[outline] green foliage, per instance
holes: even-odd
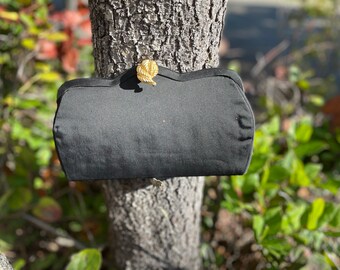
[[[316,126],[307,115],[289,120],[289,128],[283,131],[280,119],[276,116],[266,123],[259,126],[256,130],[254,155],[247,174],[243,176],[222,177],[220,181],[221,196],[220,207],[238,215],[248,213],[246,223],[251,224],[257,244],[272,269],[283,269],[287,266],[300,265],[307,265],[317,258],[322,261],[322,267],[332,267],[333,261],[328,259],[338,253],[340,246],[338,239],[340,232],[340,207],[332,195],[339,195],[340,180],[338,172],[339,165],[336,161],[340,152],[340,145],[336,143],[335,136],[329,137],[324,135],[329,133],[327,124]],[[304,145],[304,152],[301,151],[300,145]],[[326,161],[323,156],[330,156]],[[333,164],[329,164],[329,160],[333,160]],[[214,224],[210,224],[210,228],[214,228]]]
[[[26,264],[24,259],[18,259],[18,260],[14,262],[13,267],[14,270],[21,270],[25,265]]]
[[[76,239],[83,246],[95,247],[106,240],[106,227],[105,206],[101,193],[82,184],[69,185],[63,174],[55,151],[51,129],[56,105],[57,90],[63,81],[78,76],[90,76],[93,71],[91,45],[78,45],[77,35],[83,30],[76,26],[66,31],[62,23],[56,24],[51,18],[47,0],[21,0],[19,1],[1,1],[0,12],[0,125],[0,251],[9,252],[15,255],[14,269],[64,269],[71,255],[79,249],[72,239]],[[74,269],[76,258],[87,258],[91,269],[98,269],[102,259],[98,252],[89,250],[74,256],[69,269]],[[70,50],[82,56],[81,62],[71,67],[66,54]]]
[[[327,66],[325,52],[313,50],[307,51],[307,47],[326,40],[330,43],[337,44],[337,26],[331,27],[331,20],[338,19],[334,13],[335,1],[306,1],[304,9],[309,15],[324,19],[327,24],[324,30],[312,35],[306,40],[306,57],[299,57],[300,51],[291,51],[295,61],[286,66],[287,76],[278,80],[286,82],[298,94],[299,100],[291,100],[286,103],[279,99],[274,101],[268,96],[262,97],[261,101],[266,110],[262,112],[256,112],[258,126],[255,133],[254,150],[252,161],[246,175],[207,179],[204,213],[211,221],[208,227],[204,224],[204,247],[203,261],[206,269],[229,269],[231,258],[234,269],[338,269],[340,265],[340,208],[339,204],[340,186],[340,143],[339,138],[340,130],[335,128],[320,112],[325,103],[325,96],[329,96],[336,87],[330,78],[318,78],[315,64]],[[235,245],[236,239],[242,238],[242,234],[237,234],[234,223],[241,223],[243,232],[252,231],[254,237],[252,247]],[[228,228],[221,227],[226,218],[220,214],[227,212],[234,214],[229,216]],[[234,242],[221,236],[229,233],[233,231]],[[242,262],[250,257],[256,261]],[[280,65],[288,59],[282,57]]]
[[[223,179],[222,187],[224,199],[220,204],[228,210],[237,214],[246,211],[252,215],[252,225],[257,243],[261,246],[262,252],[274,268],[281,267],[283,263],[287,263],[288,258],[293,256],[298,260],[304,260],[306,264],[309,260],[296,255],[303,249],[310,249],[317,254],[321,253],[327,249],[326,253],[322,255],[325,261],[328,253],[336,254],[340,246],[338,242],[334,248],[326,248],[329,242],[336,241],[335,237],[330,236],[335,233],[340,233],[340,227],[338,222],[340,206],[330,198],[331,192],[325,185],[331,177],[339,185],[340,180],[335,167],[327,171],[323,170],[325,166],[320,158],[316,158],[317,153],[320,157],[327,153],[333,156],[334,161],[340,150],[340,144],[336,149],[330,150],[333,142],[324,140],[318,136],[320,129],[327,133],[327,126],[314,127],[307,117],[291,120],[291,127],[286,131],[281,131],[277,126],[277,117],[268,122],[257,129],[255,140],[255,145],[253,161],[247,174],[243,176],[233,176],[229,179]],[[315,142],[320,142],[324,146],[315,152]],[[302,143],[306,147],[303,156],[299,147]],[[264,146],[263,141],[270,142]]]
[[[101,265],[102,259],[101,254],[98,250],[94,249],[84,249],[76,254],[72,255],[70,263],[67,265],[66,270],[99,270]]]

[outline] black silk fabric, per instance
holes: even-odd
[[[92,180],[134,178],[165,178],[185,176],[234,175],[245,173],[250,163],[254,136],[254,118],[252,110],[245,96],[241,80],[236,73],[225,69],[208,69],[181,74],[159,66],[159,73],[154,79],[158,84],[154,86],[139,82],[136,76],[136,67],[111,80],[99,79],[78,79],[66,82],[59,88],[57,101],[58,107],[54,121],[53,130],[56,147],[64,172],[69,180]]]

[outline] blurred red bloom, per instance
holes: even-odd
[[[79,60],[79,53],[78,48],[84,46],[91,45],[91,24],[89,18],[89,11],[87,7],[83,6],[79,6],[78,10],[73,11],[69,10],[58,12],[56,12],[50,16],[51,20],[55,22],[60,24],[68,38],[68,39],[61,44],[61,50],[59,50],[61,60],[63,69],[68,73],[72,73],[76,71]]]
[[[53,59],[57,58],[58,54],[57,46],[54,42],[42,39],[41,38],[38,42],[38,51],[37,58],[41,60],[44,60]]]
[[[77,11],[65,10],[66,11],[58,12],[57,12],[51,15],[51,20],[57,22],[62,23],[62,25],[66,28],[72,28],[72,29],[76,27],[84,20],[82,15]]]
[[[77,49],[73,47],[69,48],[68,49],[64,54],[63,54],[61,59],[62,61],[62,66],[65,71],[69,73],[72,73],[76,71],[77,70],[77,66],[79,59],[79,53]]]

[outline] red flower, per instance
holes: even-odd
[[[65,10],[66,11],[58,12],[57,12],[52,15],[51,16],[51,20],[62,23],[65,28],[72,28],[72,29],[79,25],[83,20],[83,16],[77,11]]]
[[[68,48],[68,49],[63,55],[61,59],[62,61],[62,66],[65,71],[69,73],[72,73],[76,71],[77,70],[77,66],[79,59],[79,53],[77,49],[73,47],[72,48]]]
[[[57,47],[55,43],[51,41],[41,39],[41,40],[38,41],[38,51],[37,58],[41,60],[55,59],[58,55]]]

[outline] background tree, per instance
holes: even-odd
[[[223,26],[227,0],[142,0],[138,1],[128,0],[89,0],[92,28],[95,64],[97,76],[104,78],[108,78],[119,74],[147,58],[156,60],[158,64],[179,72],[187,72],[206,68],[217,67],[219,63],[218,48]],[[168,178],[162,182],[161,186],[153,184],[151,179],[143,179],[104,181],[101,184],[105,194],[110,223],[110,243],[116,266],[121,269],[198,269],[200,264],[199,248],[200,214],[204,177]]]

